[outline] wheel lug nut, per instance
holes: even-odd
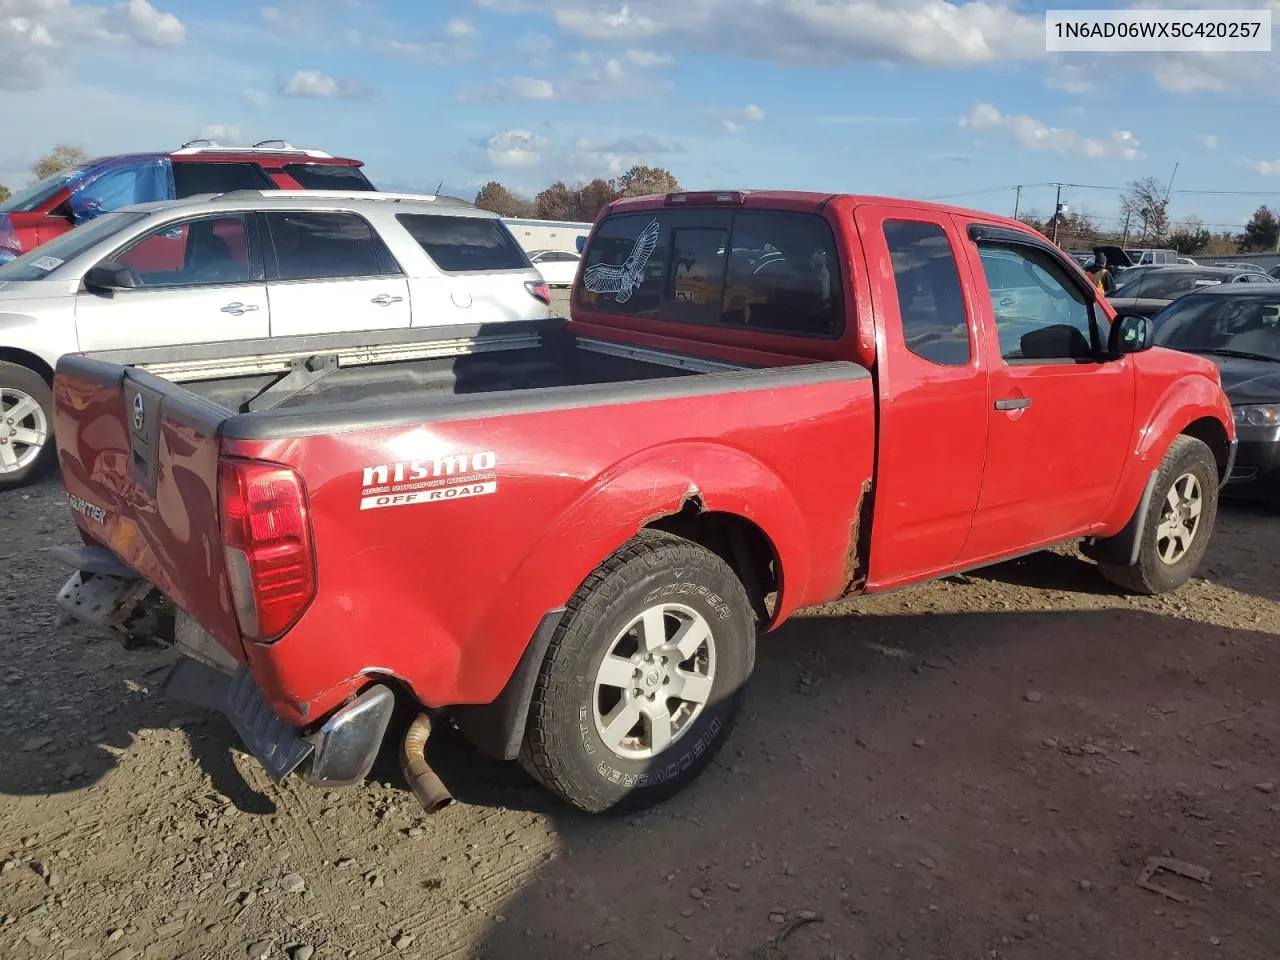
[[[655,694],[650,693],[646,698],[650,701],[654,701],[655,699]]]
[[[663,678],[663,684],[665,685],[669,685],[671,681],[671,679],[668,675]]]

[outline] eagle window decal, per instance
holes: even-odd
[[[630,253],[622,265],[596,264],[587,268],[583,273],[583,285],[586,290],[598,294],[614,294],[617,303],[626,303],[643,283],[645,268],[656,247],[660,231],[659,222],[655,217],[638,236]]]

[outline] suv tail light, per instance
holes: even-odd
[[[550,305],[551,297],[549,285],[545,282],[526,281],[525,287],[529,294],[545,304]]]
[[[281,465],[223,458],[219,470],[219,506],[224,558],[237,618],[243,635],[254,642],[277,639],[299,618],[316,593],[316,573],[306,493],[298,473]]]

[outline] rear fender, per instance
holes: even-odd
[[[461,645],[457,689],[472,693],[471,702],[488,703],[501,692],[493,680],[510,677],[547,609],[561,607],[603,560],[648,524],[678,512],[692,499],[706,510],[739,515],[757,524],[768,536],[787,567],[779,572],[780,586],[776,622],[781,622],[794,607],[794,599],[804,594],[811,570],[806,550],[807,532],[801,509],[780,477],[767,465],[740,450],[712,443],[677,443],[649,449],[618,463],[599,476],[548,528],[546,535],[533,546],[490,608],[478,622],[472,642]]]

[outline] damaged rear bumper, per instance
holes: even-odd
[[[183,654],[163,681],[163,693],[225,714],[262,768],[277,782],[296,771],[310,784],[320,786],[348,786],[366,778],[378,754],[395,706],[395,693],[386,684],[374,684],[331,714],[318,729],[306,734],[287,724],[267,701],[248,664],[235,659],[209,633],[104,548],[82,545],[57,548],[54,555],[75,570],[57,596],[58,607],[69,617],[107,632],[129,649],[172,646]]]

